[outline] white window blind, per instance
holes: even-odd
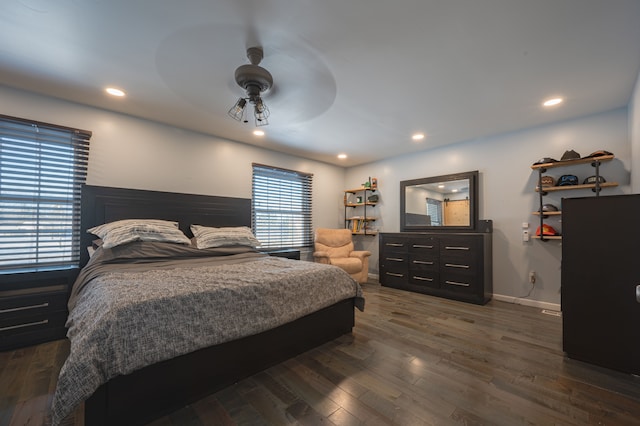
[[[284,248],[307,247],[312,246],[313,237],[312,232],[312,181],[313,175],[304,173],[257,164],[253,164],[252,207],[252,226],[254,234],[261,243],[263,248]]]
[[[0,272],[17,272],[77,266],[79,261],[80,213],[80,196],[81,186],[86,179],[88,161],[90,132],[0,115]]]
[[[432,226],[442,226],[442,201],[430,198],[426,198],[427,213],[430,217]]]

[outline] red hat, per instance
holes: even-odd
[[[553,236],[558,235],[558,232],[551,226],[547,224],[543,224],[542,227],[543,231],[543,235],[549,236]],[[540,237],[540,227],[538,227],[536,231],[536,235]]]

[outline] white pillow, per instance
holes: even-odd
[[[231,246],[248,246],[254,248],[260,246],[260,242],[256,238],[248,227],[223,227],[219,228],[196,225],[191,225],[191,230],[196,239],[196,247],[202,249],[214,247]]]
[[[183,244],[190,244],[190,240],[179,230],[177,222],[151,219],[126,219],[97,226],[87,230],[87,232],[99,236],[103,241],[103,248],[109,248],[135,241],[150,241],[169,242]]]

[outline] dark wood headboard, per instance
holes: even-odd
[[[251,200],[242,198],[212,196],[154,191],[83,185],[82,190],[81,213],[81,250],[80,267],[84,266],[88,261],[88,254],[86,249],[96,237],[85,232],[90,228],[97,225],[123,219],[158,219],[175,221],[179,222],[180,228],[188,237],[192,237],[189,227],[193,224],[221,227],[226,226],[251,226]]]

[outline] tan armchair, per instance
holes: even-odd
[[[315,234],[315,250],[313,254],[315,261],[319,263],[331,264],[340,267],[359,283],[363,283],[367,282],[368,276],[368,265],[371,252],[367,251],[354,251],[354,246],[352,240],[352,235],[350,229],[333,229],[317,228]]]

